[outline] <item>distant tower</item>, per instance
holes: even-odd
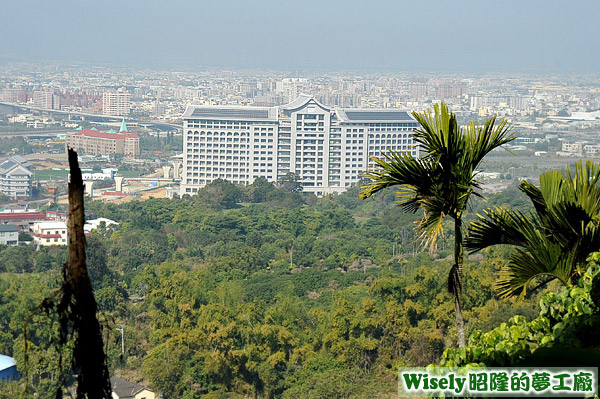
[[[118,192],[122,192],[123,188],[123,183],[124,177],[120,176],[115,176],[114,179],[115,179],[116,187],[116,191]]]
[[[57,195],[56,197],[57,191],[57,187],[53,186],[49,186],[48,188],[47,186],[48,193],[52,196],[54,204],[55,203],[57,202]]]
[[[90,196],[93,197],[94,193],[93,184],[94,186],[94,181],[84,181],[84,185],[85,193]]]

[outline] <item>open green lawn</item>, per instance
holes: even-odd
[[[34,177],[33,175],[34,181],[63,179],[67,177],[69,173],[68,169],[55,170],[49,169],[42,170],[33,170]]]
[[[134,177],[138,177],[143,173],[140,171],[122,170],[120,170],[116,173],[120,176],[122,176],[128,178]]]
[[[68,169],[55,170],[49,169],[34,170],[34,180],[37,181],[63,179],[67,177],[69,172]],[[142,173],[141,171],[133,171],[127,170],[125,171],[119,171],[118,174],[119,176],[123,176],[127,178],[135,177],[139,177]],[[100,170],[95,170],[95,172],[100,172]],[[84,169],[84,173],[86,172]]]

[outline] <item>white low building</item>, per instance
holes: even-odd
[[[145,387],[114,376],[110,378],[112,392],[111,393],[112,399],[156,399],[156,394],[151,390]]]
[[[562,146],[562,151],[558,151],[556,154],[560,156],[583,157],[583,148],[586,143],[581,141],[574,142],[570,141],[563,141]]]
[[[58,221],[52,222],[43,222],[34,224],[32,229],[33,233],[34,243],[40,246],[67,245],[68,236],[66,223]]]
[[[95,230],[103,223],[104,223],[105,227],[113,226],[117,226],[120,224],[112,220],[105,218],[98,218],[96,219],[91,219],[86,221],[84,225],[84,232],[86,233],[90,233]]]

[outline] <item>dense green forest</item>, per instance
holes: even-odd
[[[356,398],[393,397],[397,388],[397,366],[424,366],[444,359],[444,351],[457,345],[452,296],[446,290],[447,269],[451,261],[453,235],[446,234],[435,251],[421,248],[415,239],[414,222],[421,215],[401,213],[391,195],[360,201],[357,186],[344,194],[319,199],[259,180],[249,187],[238,187],[223,181],[215,181],[194,196],[175,200],[159,199],[117,205],[88,202],[85,211],[120,222],[116,229],[101,228],[88,237],[88,266],[101,312],[111,372],[134,381],[142,381],[170,398],[260,397],[265,398]],[[15,357],[32,393],[46,398],[55,386],[60,368],[53,344],[54,320],[33,309],[56,287],[66,250],[59,247],[35,251],[30,247],[0,248],[0,353]],[[467,333],[477,330],[489,331],[518,314],[526,324],[540,314],[540,294],[535,293],[522,300],[497,298],[493,285],[511,250],[499,246],[467,258],[463,294]],[[490,205],[504,205],[524,211],[530,208],[527,198],[514,188],[473,203],[466,220]],[[22,384],[5,384],[4,392],[22,389]],[[125,353],[121,353],[120,325],[124,326]],[[28,359],[23,356],[26,338]],[[558,292],[558,285],[545,289]]]

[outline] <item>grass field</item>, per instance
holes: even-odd
[[[60,180],[64,179],[68,176],[69,172],[67,169],[56,170],[48,169],[42,170],[33,170],[34,175],[33,177],[35,181],[50,180]]]
[[[49,169],[41,169],[39,170],[34,170],[34,181],[58,180],[66,179],[69,173],[68,169],[55,170]],[[127,178],[138,177],[141,175],[142,171],[119,171],[118,174],[119,176],[123,176]],[[99,170],[95,172],[101,172]]]
[[[140,171],[139,171],[120,170],[116,173],[120,176],[126,177],[127,178],[138,177],[140,176],[142,172]]]

